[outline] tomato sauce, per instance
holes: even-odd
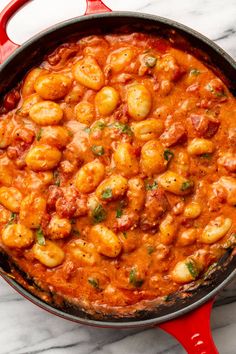
[[[88,308],[92,306],[105,311],[117,308],[123,311],[130,306],[134,309],[141,303],[168,296],[201,277],[211,265],[221,257],[227,247],[234,244],[236,232],[236,101],[223,82],[199,60],[188,53],[173,47],[164,39],[141,33],[122,35],[91,36],[61,46],[48,56],[40,66],[31,70],[17,87],[5,96],[1,107],[0,126],[0,245],[21,269],[43,289],[47,289],[71,301]]]

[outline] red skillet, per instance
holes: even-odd
[[[113,27],[113,22],[118,22],[118,25],[131,24],[135,27],[136,23],[145,24],[163,28],[169,30],[175,30],[186,36],[192,45],[208,54],[201,55],[203,60],[213,67],[219,67],[233,93],[236,89],[235,84],[231,80],[236,74],[236,63],[220,48],[202,35],[182,25],[170,20],[155,16],[125,12],[112,12],[101,0],[87,0],[87,7],[85,15],[94,14],[90,16],[76,18],[57,25],[31,39],[20,47],[9,39],[5,29],[9,18],[29,0],[12,0],[0,15],[0,63],[4,63],[0,68],[0,91],[2,95],[15,84],[12,69],[18,62],[23,66],[22,59],[28,57],[30,50],[34,49],[48,39],[49,43],[56,42],[55,38],[61,38],[60,34],[67,35],[67,28],[69,32],[74,29],[78,32],[78,27],[82,22],[86,22],[85,27],[90,27],[89,34],[96,26],[107,21],[108,28]],[[218,353],[212,338],[210,326],[210,315],[215,296],[233,277],[236,273],[236,261],[231,251],[230,261],[227,261],[227,266],[222,266],[215,274],[214,278],[208,285],[197,291],[190,299],[169,307],[168,311],[159,313],[142,319],[136,318],[119,321],[109,319],[100,321],[83,316],[71,314],[68,310],[58,309],[44,302],[24,288],[9,276],[10,268],[6,258],[0,258],[0,272],[4,279],[23,296],[47,311],[66,319],[85,324],[99,327],[122,328],[134,328],[158,326],[178,339],[189,354],[214,354]],[[21,75],[33,64],[32,58],[31,65],[22,69]],[[80,33],[87,34],[83,29]],[[18,80],[17,72],[16,78]]]

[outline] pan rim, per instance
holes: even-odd
[[[0,66],[0,71],[4,70],[5,67],[10,63],[13,58],[23,51],[34,42],[35,42],[47,35],[72,24],[79,22],[85,22],[100,18],[121,17],[129,18],[130,17],[140,19],[149,20],[157,22],[171,26],[175,29],[180,30],[194,37],[203,42],[210,47],[220,55],[236,70],[236,60],[230,55],[222,48],[212,40],[207,37],[201,33],[177,21],[160,16],[146,13],[142,13],[129,11],[114,11],[114,12],[94,14],[74,17],[74,18],[64,21],[58,23],[38,33],[30,38],[16,49]]]
[[[11,278],[5,274],[0,269],[0,274],[5,281],[15,290],[21,295],[32,303],[52,314],[64,319],[81,324],[86,325],[93,327],[112,328],[128,329],[129,328],[145,328],[154,326],[174,319],[184,315],[198,308],[202,305],[214,298],[219,292],[223,288],[230,283],[236,275],[236,269],[234,269],[224,280],[221,284],[200,299],[185,307],[174,312],[160,317],[156,317],[151,319],[132,321],[126,320],[128,321],[117,322],[101,320],[102,321],[83,318],[67,313],[48,304],[39,298],[32,294],[21,285]]]
[[[200,299],[187,306],[182,309],[177,310],[170,314],[150,319],[133,321],[113,322],[101,320],[101,321],[83,318],[67,313],[52,306],[46,303],[32,294],[21,285],[9,277],[0,269],[0,274],[4,280],[16,290],[21,295],[36,305],[53,314],[65,319],[78,323],[96,327],[119,328],[137,328],[154,326],[186,314],[202,305],[211,299],[235,277],[236,273],[236,268],[225,278],[221,284],[217,286],[211,291]],[[129,11],[115,11],[110,13],[105,13],[95,14],[77,17],[58,23],[40,32],[29,39],[25,42],[12,54],[5,61],[0,67],[0,72],[4,71],[5,67],[11,64],[11,61],[33,43],[38,41],[45,36],[67,26],[80,22],[85,22],[100,18],[120,17],[129,18],[129,17],[153,21],[159,23],[170,26],[174,29],[179,30],[203,42],[214,51],[217,52],[236,72],[236,61],[224,50],[217,44],[199,32],[187,26],[173,20],[163,17],[146,13],[140,13]]]

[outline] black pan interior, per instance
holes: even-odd
[[[119,12],[108,14],[92,15],[73,19],[57,25],[46,31],[41,33],[27,42],[14,53],[0,68],[0,98],[22,79],[28,70],[42,61],[45,55],[61,44],[71,39],[100,33],[145,31],[159,35],[172,40],[177,47],[193,54],[202,60],[218,74],[225,82],[233,94],[236,95],[236,62],[220,48],[204,37],[192,30],[173,21],[154,16],[127,12]],[[76,321],[93,325],[109,325],[123,327],[130,327],[138,325],[148,325],[165,321],[178,316],[191,310],[206,301],[219,291],[236,272],[236,258],[230,249],[220,263],[208,278],[201,281],[187,291],[176,294],[167,298],[165,302],[153,308],[132,313],[122,317],[118,316],[114,313],[107,315],[99,313],[90,313],[63,300],[59,303],[54,300],[54,294],[51,294],[49,305],[30,293],[35,286],[35,282],[18,269],[18,271],[26,281],[28,292],[10,277],[6,277],[6,273],[10,274],[14,267],[11,261],[4,253],[0,251],[0,269],[5,277],[17,290],[37,304],[62,317]]]

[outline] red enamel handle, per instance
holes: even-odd
[[[0,64],[17,48],[20,46],[10,40],[7,34],[6,29],[7,23],[13,14],[22,6],[29,0],[12,0],[2,11],[0,14]]]
[[[178,318],[159,325],[159,327],[173,336],[181,343],[186,350],[188,354],[219,354],[212,337],[210,325],[210,317],[213,304],[215,300],[211,300],[199,308],[189,313]]]
[[[97,13],[106,12],[111,12],[112,10],[105,5],[101,0],[86,0],[87,7],[86,10],[85,15]]]
[[[14,52],[15,49],[19,47],[19,45],[10,40],[7,34],[6,29],[7,24],[9,20],[15,12],[27,2],[30,0],[12,0],[2,11],[0,14],[0,64],[4,62],[7,57]],[[95,13],[108,12],[112,11],[100,0],[86,0],[86,10],[85,15]]]

